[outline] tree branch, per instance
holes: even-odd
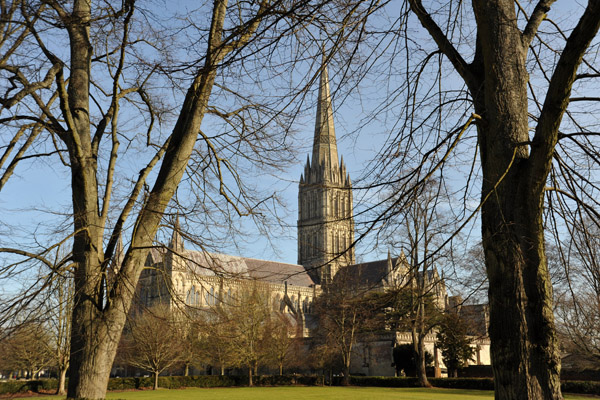
[[[533,38],[536,34],[540,24],[545,18],[547,13],[550,9],[551,5],[557,0],[540,0],[535,7],[532,14],[529,19],[525,28],[522,35],[523,44],[524,48],[529,47]]]
[[[569,37],[552,76],[535,132],[531,148],[531,162],[532,172],[531,177],[537,181],[533,183],[542,189],[549,171],[558,137],[558,132],[563,115],[569,105],[569,99],[578,68],[588,47],[600,28],[600,0],[590,0],[581,18]]]
[[[421,0],[409,0],[409,2],[411,9],[417,16],[422,25],[429,33],[436,43],[438,47],[449,60],[457,71],[465,81],[471,90],[475,93],[475,89],[479,86],[476,78],[468,64],[462,57],[430,15],[423,7]]]

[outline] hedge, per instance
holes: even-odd
[[[188,387],[225,387],[246,386],[248,382],[248,376],[230,376],[202,375],[200,376],[173,376],[159,377],[159,387],[173,389]],[[58,382],[55,378],[41,380],[0,382],[0,395],[7,394],[29,392],[46,392],[56,390]],[[295,384],[313,386],[323,384],[323,376],[274,375],[272,376],[256,376],[253,381],[256,386],[286,386]],[[462,389],[493,390],[493,380],[489,378],[429,378],[429,382],[436,387]],[[351,376],[350,384],[356,386],[385,387],[417,387],[417,378],[393,377]],[[153,387],[153,377],[136,377],[134,378],[110,378],[107,390],[126,390]],[[561,385],[562,391],[566,393],[593,395],[600,395],[600,382],[588,381],[563,381]],[[333,384],[340,384],[341,378],[336,377]]]
[[[493,378],[428,378],[429,382],[435,387],[446,388],[464,389],[485,390],[494,390]],[[417,386],[417,378],[393,377],[373,377],[351,376],[350,384],[356,386],[387,387],[413,387]],[[583,394],[600,395],[600,382],[590,381],[562,381],[561,388],[564,393]]]
[[[8,394],[29,392],[29,391],[38,393],[42,391],[49,391],[56,390],[58,386],[58,381],[55,379],[43,379],[39,380],[32,380],[28,381],[22,380],[0,382],[0,394]]]

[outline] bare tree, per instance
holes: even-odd
[[[444,213],[449,201],[449,196],[444,196],[440,181],[432,180],[425,185],[420,186],[403,201],[391,205],[384,227],[377,233],[381,237],[385,237],[392,247],[398,251],[406,249],[406,258],[407,268],[402,279],[390,287],[381,297],[384,306],[388,311],[388,322],[396,329],[409,329],[412,335],[413,349],[416,356],[416,368],[419,385],[425,387],[430,386],[426,376],[425,337],[438,324],[440,312],[445,308],[445,286],[435,266],[448,261],[448,252],[445,246],[456,229],[451,218],[445,218]]]
[[[235,356],[236,364],[248,368],[249,386],[253,386],[253,376],[257,374],[259,365],[267,360],[272,351],[269,347],[269,328],[272,308],[269,301],[270,297],[269,293],[254,285],[249,284],[249,286],[242,288],[228,304],[221,308],[221,321],[226,322],[231,329],[229,343],[232,352]]]
[[[491,353],[497,399],[560,399],[560,357],[552,306],[553,294],[548,266],[544,232],[556,222],[558,207],[582,206],[588,215],[597,215],[597,151],[595,146],[597,119],[589,110],[598,107],[593,89],[597,87],[596,46],[595,38],[600,24],[600,1],[590,0],[585,7],[571,3],[572,18],[547,19],[554,1],[542,0],[526,4],[508,0],[461,2],[431,2],[408,0],[401,6],[400,15],[387,35],[391,50],[386,66],[398,74],[389,78],[392,95],[383,100],[378,110],[385,110],[395,124],[385,148],[372,166],[383,173],[377,179],[388,178],[403,195],[395,200],[400,204],[412,190],[440,172],[446,184],[458,176],[458,186],[464,193],[463,210],[454,214],[466,226],[480,211],[482,239],[489,287]],[[416,40],[414,31],[425,32],[431,41]],[[470,126],[476,126],[476,136],[470,133]],[[480,198],[473,206],[473,192]]]
[[[600,256],[599,247],[600,241],[599,228],[595,221],[587,218],[580,218],[573,226],[571,233],[571,240],[561,247],[563,256],[558,264],[562,266],[566,276],[556,291],[556,310],[558,321],[558,329],[562,336],[562,345],[569,353],[574,354],[589,362],[597,363],[600,359]]]
[[[156,306],[141,313],[133,315],[129,318],[120,348],[123,358],[131,365],[152,373],[154,379],[153,390],[158,389],[158,378],[161,373],[178,362],[182,347],[181,333],[176,316],[165,306]]]
[[[212,367],[218,366],[220,375],[224,375],[227,368],[232,367],[236,365],[237,359],[230,342],[232,333],[232,322],[221,318],[221,313],[211,311],[206,313],[202,313],[196,322],[198,330],[198,353],[200,359]]]
[[[70,353],[71,315],[73,304],[73,299],[74,295],[73,284],[73,279],[71,271],[66,270],[60,275],[56,276],[54,283],[50,289],[51,295],[45,305],[48,330],[48,334],[50,337],[50,350],[55,354],[55,361],[58,372],[58,381],[57,394],[62,395],[66,394],[65,384],[66,382],[66,374],[69,367]]]
[[[267,327],[269,347],[270,349],[270,357],[275,361],[279,371],[279,375],[283,375],[284,364],[290,357],[297,339],[295,338],[297,331],[290,320],[283,313],[276,313],[275,315],[271,315],[268,327]]]
[[[318,319],[318,324],[314,337],[315,344],[322,346],[313,350],[326,356],[320,360],[323,366],[334,365],[337,357],[341,362],[343,378],[343,384],[349,385],[351,361],[356,344],[363,334],[373,329],[370,322],[375,308],[373,303],[367,300],[365,294],[369,288],[364,285],[359,274],[353,274],[346,269],[341,269],[336,275],[334,281],[323,288],[323,294],[315,300],[314,308]]]
[[[43,324],[38,322],[28,322],[22,324],[13,332],[11,336],[3,340],[2,346],[4,363],[3,370],[10,370],[13,374],[23,378],[32,379],[36,378],[42,369],[50,367],[54,359],[54,355],[51,349],[51,340],[47,331]]]
[[[287,159],[289,123],[303,103],[303,92],[315,75],[315,63],[307,62],[310,72],[299,84],[283,85],[276,83],[281,74],[295,78],[296,62],[304,62],[305,52],[322,53],[311,30],[325,30],[330,54],[336,53],[346,37],[360,35],[364,8],[362,3],[260,1],[252,2],[217,0],[180,15],[144,6],[139,1],[92,1],[18,0],[0,3],[2,13],[0,70],[7,84],[0,95],[0,123],[10,139],[3,145],[1,186],[25,160],[44,159],[70,177],[72,226],[67,228],[73,241],[74,289],[68,398],[104,398],[109,373],[148,250],[155,245],[155,238],[170,201],[174,208],[184,208],[185,198],[191,198],[186,210],[213,227],[218,226],[228,234],[236,225],[231,222],[235,215],[250,215],[260,221],[264,216],[265,197],[254,197],[240,173],[257,168],[274,168]],[[1,251],[42,263],[54,274],[58,267],[45,260],[50,249],[34,245],[31,251],[2,245]],[[113,263],[120,238],[128,244],[117,263]],[[22,264],[21,259],[3,270],[8,272]],[[188,187],[176,189],[184,176]],[[214,123],[202,124],[207,114]],[[173,88],[172,92],[161,90],[162,86]]]

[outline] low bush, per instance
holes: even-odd
[[[494,383],[492,378],[430,378],[429,381],[433,386],[443,388],[467,389],[480,390],[494,390]]]
[[[159,376],[159,387],[170,389],[189,387],[198,387],[202,388],[247,386],[248,382],[248,376],[231,376],[202,375],[198,376]],[[41,380],[19,380],[0,382],[0,395],[26,392],[30,391],[36,393],[56,390],[58,383],[57,379],[45,379]],[[314,386],[323,384],[323,376],[279,375],[254,376],[254,385],[259,386],[278,386],[299,385]],[[459,389],[487,390],[494,390],[493,379],[489,378],[429,378],[429,382],[435,387]],[[350,384],[356,386],[385,387],[416,387],[418,382],[416,378],[406,377],[351,376]],[[128,390],[144,388],[151,388],[153,384],[153,377],[133,377],[131,378],[110,378],[108,385],[108,390]],[[590,381],[563,381],[561,385],[563,392],[567,393],[593,395],[600,395],[600,382]],[[336,377],[333,383],[339,385],[341,381],[341,377]]]
[[[38,393],[41,392],[46,392],[56,390],[58,386],[58,381],[55,379],[44,379],[42,380],[17,380],[2,382],[0,382],[0,394],[5,394],[22,393],[30,391]]]
[[[417,378],[407,377],[393,377],[371,376],[350,376],[350,385],[359,386],[386,387],[416,387],[418,382]],[[334,384],[339,384],[338,381],[341,381],[341,378],[334,380]]]
[[[563,392],[568,393],[581,394],[585,394],[600,395],[600,382],[590,381],[562,381],[561,384],[561,388]]]

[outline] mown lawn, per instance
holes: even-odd
[[[155,391],[148,390],[140,391],[112,392],[107,394],[107,399],[140,400],[144,399],[153,400],[205,399],[216,400],[242,399],[247,400],[301,400],[320,399],[343,400],[368,399],[383,400],[391,399],[398,400],[457,400],[461,399],[472,400],[493,400],[493,392],[489,391],[450,389],[395,388],[355,387],[267,387],[241,388],[216,388],[208,389],[196,388],[167,390],[163,389]],[[565,399],[574,400],[590,399],[598,397],[586,397],[575,395],[565,395]],[[58,396],[35,398],[37,399],[58,400]]]

